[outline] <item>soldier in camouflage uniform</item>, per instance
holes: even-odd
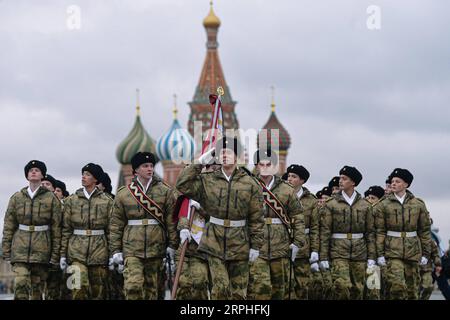
[[[380,268],[377,264],[376,266],[367,270],[372,273],[368,274],[368,278],[366,284],[364,294],[364,300],[380,300],[381,296],[380,287],[381,277],[381,272]],[[379,201],[384,197],[385,191],[381,186],[371,186],[364,194],[365,199],[373,205]]]
[[[294,266],[295,288],[296,298],[303,300],[309,299],[309,292],[312,285],[312,279],[311,264],[314,264],[314,273],[319,273],[318,262],[319,258],[318,254],[319,250],[319,220],[317,208],[317,199],[307,188],[303,186],[309,178],[310,174],[307,169],[299,165],[294,164],[289,166],[287,170],[289,183],[293,186],[297,196],[302,206],[305,223],[305,232],[306,244],[297,255]]]
[[[263,198],[261,188],[247,172],[237,166],[237,158],[240,154],[237,139],[224,138],[216,143],[216,149],[204,154],[199,160],[201,164],[191,164],[182,171],[177,180],[177,189],[188,197],[200,203],[208,215],[209,220],[206,224],[206,228],[199,245],[199,251],[207,253],[209,269],[211,274],[212,286],[211,299],[246,299],[247,293],[249,266],[249,261],[254,262],[258,256],[263,242],[264,219],[262,214]],[[222,168],[213,172],[201,173],[202,167],[210,162],[210,157],[214,151],[218,157],[218,162],[222,164]]]
[[[429,300],[431,296],[434,289],[433,277],[432,276],[433,268],[441,267],[441,261],[438,247],[435,241],[431,240],[431,258],[426,265],[420,265],[420,290],[419,294],[420,300]]]
[[[331,273],[329,269],[320,268],[318,261],[311,263],[311,267],[312,275],[311,286],[308,295],[309,300],[325,300],[331,298],[332,288],[332,280]],[[326,200],[332,196],[332,187],[326,186],[316,193],[317,203],[315,210],[314,208],[313,216],[317,216],[320,226],[320,215],[321,213],[319,209],[324,205]],[[320,235],[319,237],[319,249],[320,247]]]
[[[78,189],[75,193],[66,199],[64,207],[60,268],[64,271],[70,266],[67,271],[80,279],[79,286],[75,284],[72,291],[72,299],[77,300],[91,299],[95,300],[106,299],[107,295],[107,270],[109,254],[108,250],[109,232],[109,215],[112,205],[112,199],[95,187],[104,172],[99,165],[90,163],[81,168],[83,188]]]
[[[254,162],[257,168],[258,174],[256,178],[261,180],[279,201],[284,208],[284,213],[290,223],[289,227],[286,226],[275,212],[265,203],[263,209],[266,225],[264,229],[264,243],[260,250],[260,254],[257,260],[250,265],[248,296],[249,299],[265,300],[269,299],[280,300],[290,296],[289,292],[294,282],[292,270],[292,264],[298,254],[299,250],[304,250],[306,242],[305,239],[305,226],[303,213],[301,205],[294,190],[291,185],[284,181],[274,174],[278,171],[278,157],[274,152],[258,150],[255,154],[254,158]]]
[[[206,213],[195,200],[190,200],[189,206],[196,208],[195,209],[193,225],[189,227],[189,217],[180,217],[177,227],[180,232],[180,245],[176,255],[178,265],[181,249],[185,241],[189,241],[187,247],[183,263],[182,271],[180,277],[176,297],[179,300],[208,300],[209,276],[207,257],[205,253],[198,251],[198,244],[194,238],[197,233],[201,234],[205,231],[203,226],[204,224]]]
[[[123,287],[124,282],[123,275],[123,265],[118,266],[111,262],[112,258],[110,258],[108,272],[108,299],[113,300],[124,300]],[[99,190],[103,191],[106,196],[110,197],[113,202],[115,196],[112,192],[111,180],[107,172],[104,172],[97,186]]]
[[[356,299],[363,299],[363,292],[365,284],[366,264],[368,268],[374,268],[376,255],[375,248],[375,237],[372,207],[368,201],[362,198],[360,194],[354,189],[362,179],[361,173],[355,167],[345,166],[340,170],[340,187],[341,191],[326,201],[325,205],[321,208],[320,233],[320,254],[321,264],[324,269],[328,269],[331,261],[331,272],[333,283],[333,298],[341,300]]]
[[[396,168],[391,175],[391,186],[393,193],[388,195],[374,206],[374,210],[376,222],[376,231],[378,262],[380,266],[387,266],[385,274],[386,278],[386,299],[418,299],[420,277],[419,272],[419,264],[426,265],[430,259],[431,247],[431,235],[429,214],[423,201],[415,197],[408,189],[413,180],[413,175],[406,169]]]
[[[25,167],[25,176],[29,182],[29,186],[22,189],[11,197],[5,214],[2,245],[4,259],[11,262],[15,278],[14,299],[23,300],[34,299],[41,299],[47,278],[49,265],[58,265],[61,231],[61,205],[59,200],[47,189],[41,186],[41,181],[46,174],[46,166],[42,161],[32,160]]]
[[[163,269],[163,259],[167,252],[173,261],[178,242],[176,227],[173,217],[174,206],[176,198],[172,189],[153,174],[156,161],[155,156],[148,152],[138,152],[131,160],[132,167],[136,175],[131,184],[118,190],[114,202],[110,226],[111,238],[110,245],[114,263],[118,265],[124,264],[124,291],[126,300],[157,300],[158,296]],[[136,185],[143,193],[144,199],[139,202],[128,188]],[[152,203],[150,207],[144,206],[148,203]]]

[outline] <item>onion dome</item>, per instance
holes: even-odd
[[[203,20],[203,24],[205,28],[217,28],[219,27],[221,23],[220,20],[215,14],[213,10],[213,3],[214,2],[210,1],[210,11],[207,17]]]
[[[262,129],[267,129],[267,140],[270,141],[268,145],[274,149],[278,148],[279,151],[284,152],[289,149],[291,144],[291,140],[290,136],[288,132],[281,123],[275,113],[275,103],[272,95],[271,114],[268,120]],[[275,130],[278,129],[278,133],[277,131],[272,132],[272,130]],[[272,141],[272,135],[275,140],[276,141]],[[258,136],[258,146],[259,144],[259,134]]]
[[[195,148],[194,140],[187,130],[181,127],[177,118],[177,111],[176,102],[173,111],[174,119],[172,125],[168,131],[158,140],[156,148],[156,152],[158,156],[162,161],[183,162],[187,162],[192,160],[194,156]],[[177,95],[174,95],[175,100]]]
[[[119,145],[116,151],[116,156],[118,161],[123,165],[131,163],[131,158],[138,152],[150,152],[155,154],[155,142],[149,135],[142,124],[140,116],[139,95],[139,91],[137,88],[137,96],[136,117],[134,125],[131,131],[128,135]],[[159,160],[157,158],[157,163]]]

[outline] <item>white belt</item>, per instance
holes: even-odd
[[[417,236],[417,232],[416,231],[410,232],[403,232],[391,231],[387,231],[387,235],[389,236],[403,238],[408,237],[408,238],[412,237],[416,237]]]
[[[140,220],[128,220],[128,225],[132,226],[151,225],[155,225],[159,224],[158,220],[154,219],[142,219]]]
[[[19,224],[19,230],[31,232],[38,232],[45,231],[49,230],[49,226],[47,225],[36,226],[32,225],[27,225]]]
[[[226,219],[224,220],[213,217],[210,217],[209,222],[214,224],[219,225],[226,227],[244,227],[246,224],[246,220],[232,220]]]
[[[309,234],[310,233],[310,229],[309,228],[305,228],[305,234]]]
[[[284,223],[280,220],[282,219],[276,218],[265,218],[265,223],[268,224],[282,224]]]
[[[360,239],[364,237],[364,234],[362,233],[333,233],[332,236],[332,238],[337,239]]]
[[[74,235],[89,236],[95,236],[104,235],[104,233],[105,233],[103,229],[99,230],[92,230],[74,229],[73,233]]]

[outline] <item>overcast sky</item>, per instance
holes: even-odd
[[[344,165],[358,166],[364,177],[358,191],[363,192],[371,185],[382,184],[394,167],[408,168],[415,176],[411,191],[425,200],[443,238],[448,241],[450,230],[450,114],[450,22],[448,15],[450,4],[446,1],[381,1],[217,0],[213,6],[222,23],[218,37],[220,58],[233,99],[238,101],[236,109],[241,128],[262,128],[270,113],[270,86],[274,84],[278,117],[290,133],[293,142],[288,157],[288,163],[304,164],[312,174],[308,186],[316,192]],[[22,167],[32,158],[46,161],[49,173],[66,182],[71,192],[80,186],[80,167],[89,162],[100,163],[116,183],[119,164],[115,157],[116,147],[132,128],[135,115],[135,88],[141,88],[142,121],[151,136],[156,140],[171,126],[172,93],[178,94],[180,124],[186,127],[189,111],[187,102],[192,100],[205,56],[206,37],[202,22],[209,9],[208,0],[58,1],[0,0],[0,174],[4,180],[0,187],[0,228],[9,197],[26,183]],[[366,11],[371,4],[380,8],[380,29],[370,30],[366,24],[373,14]],[[74,15],[69,6],[75,4],[80,11],[81,29],[71,29]]]

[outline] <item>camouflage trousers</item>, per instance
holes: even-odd
[[[387,294],[386,299],[391,300],[404,300],[409,299],[416,300],[418,299],[420,278],[419,273],[419,267],[417,262],[408,261],[399,259],[387,259],[386,278],[386,288]]]
[[[12,270],[14,273],[15,278],[14,281],[14,300],[42,300],[43,292],[47,278],[48,272],[48,265],[44,264],[24,263],[14,263],[12,266]]]
[[[302,259],[296,259],[294,265],[295,290],[296,299],[301,300],[308,300],[309,292],[310,287],[312,282],[312,277],[309,260],[310,259],[304,258]]]
[[[210,272],[212,285],[211,294],[211,300],[245,300],[247,297],[247,288],[249,280],[249,260],[241,260],[225,261],[219,258],[208,255],[208,265]]]
[[[311,284],[308,293],[308,300],[328,300],[332,298],[332,289],[333,283],[331,274],[330,270],[321,270],[317,272],[312,272]]]
[[[60,300],[61,298],[61,289],[63,278],[63,273],[60,268],[59,266],[51,266],[48,271],[48,275],[46,283],[45,298],[45,300]]]
[[[74,281],[72,289],[72,300],[105,300],[107,292],[107,266],[87,266],[81,263],[77,262],[73,262],[69,269],[73,271],[71,277]],[[79,277],[79,280],[76,278]]]
[[[189,257],[187,256],[184,258],[182,270],[179,281],[176,298],[179,300],[208,300],[209,277],[208,263],[204,260],[193,256]]]
[[[123,274],[124,278],[124,288],[125,298],[128,300],[156,300],[160,297],[159,293],[161,286],[163,267],[162,258],[150,258],[146,259],[135,257],[126,257],[124,265],[124,270]]]
[[[420,300],[429,300],[434,289],[434,287],[432,275],[432,271],[430,270],[420,270]]]
[[[366,263],[365,261],[352,261],[345,259],[335,259],[331,261],[331,272],[333,284],[332,291],[333,289],[332,298],[335,300],[362,300],[365,285]]]
[[[248,295],[248,299],[253,300],[282,300],[289,296],[288,292],[289,274],[289,258],[281,258],[270,260],[259,258],[254,262],[249,264],[249,276]]]
[[[116,270],[108,270],[108,285],[109,299],[112,300],[124,300],[125,297],[123,292],[124,286],[124,281],[123,274],[121,274]]]

